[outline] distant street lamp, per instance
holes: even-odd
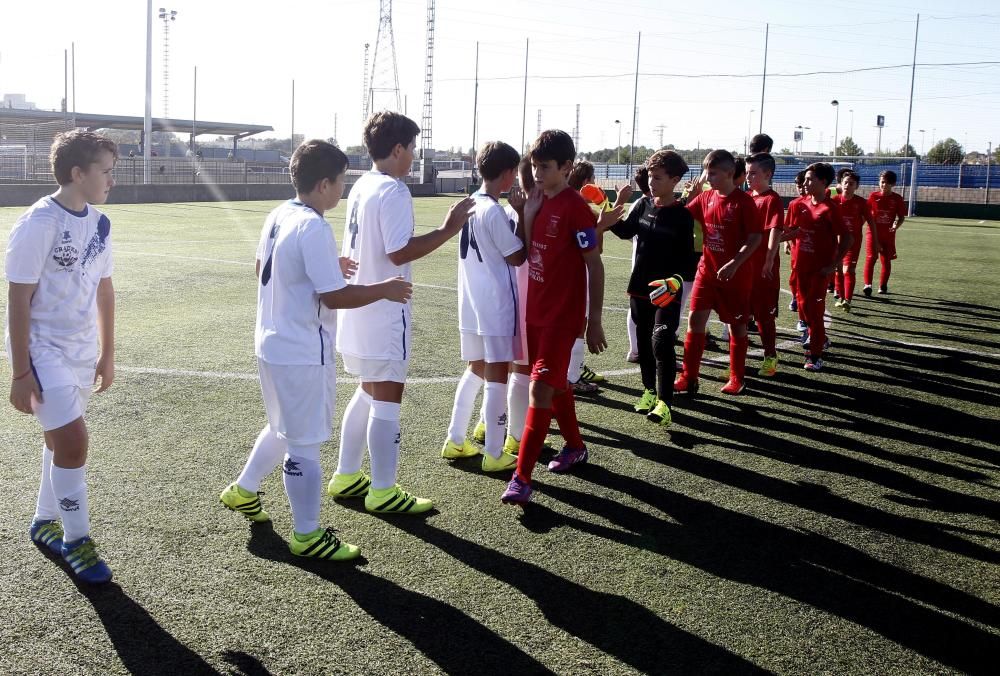
[[[614,124],[618,125],[618,136],[617,155],[617,159],[616,164],[621,164],[620,158],[621,146],[621,120],[616,119]]]
[[[925,148],[925,134],[926,130],[924,129],[920,129],[918,130],[921,134],[921,156],[925,155],[924,154]]]
[[[745,154],[749,155],[749,147],[751,131],[752,119],[753,113],[756,112],[756,109],[750,109],[748,117],[748,129],[746,139]]]
[[[838,141],[839,123],[839,101],[835,99],[831,101],[831,105],[835,108],[836,112],[835,123],[835,130],[833,151],[833,155],[836,156],[837,150]]]

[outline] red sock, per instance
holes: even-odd
[[[835,273],[835,293],[839,298],[844,298],[845,288],[844,282],[845,278],[844,274],[842,270],[838,269]]]
[[[761,341],[765,356],[772,356],[776,355],[776,326],[774,317],[771,315],[767,315],[762,320],[758,320],[758,328]]]
[[[747,336],[740,338],[730,335],[730,366],[731,378],[735,378],[740,381],[743,381],[745,377],[745,366],[749,340]]]
[[[538,460],[553,414],[552,409],[542,409],[529,406],[526,417],[525,428],[520,443],[517,465],[517,473],[523,481],[530,482],[533,470]]]
[[[705,333],[696,333],[690,330],[686,336],[684,346],[683,373],[688,377],[689,381],[697,380],[700,372],[701,361],[705,346],[706,338]]]
[[[880,287],[886,287],[891,273],[892,264],[890,257],[884,254],[881,257]]]
[[[856,274],[854,271],[845,272],[845,280],[844,295],[841,297],[850,302],[853,297],[856,284]]]
[[[557,421],[562,436],[568,447],[581,449],[584,445],[579,428],[575,407],[575,398],[571,387],[562,393],[556,394],[553,398],[553,414]]]

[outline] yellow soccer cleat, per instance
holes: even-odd
[[[449,438],[444,444],[441,451],[441,457],[447,459],[451,459],[473,457],[481,452],[466,438],[461,445],[453,443]]]

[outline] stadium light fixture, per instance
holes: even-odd
[[[621,125],[621,120],[617,119],[613,122],[618,126],[618,134],[617,157],[616,164],[621,164],[620,160],[621,144],[621,134],[622,130]]]
[[[836,112],[835,121],[835,131],[834,138],[833,155],[836,156],[837,150],[838,139],[839,125],[839,101],[835,99],[831,101],[831,105],[834,106]]]

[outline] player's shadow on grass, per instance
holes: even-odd
[[[489,673],[491,665],[502,665],[503,672],[531,674],[552,673],[544,665],[473,618],[451,605],[435,598],[407,589],[389,580],[369,573],[348,562],[331,562],[297,557],[291,554],[286,543],[269,524],[253,524],[247,548],[250,553],[261,558],[297,567],[337,586],[378,623],[410,642],[446,673]],[[397,517],[413,524],[422,522],[411,517]]]
[[[625,597],[593,590],[534,564],[470,541],[425,522],[401,519],[391,522],[398,528],[424,541],[460,562],[506,585],[512,586],[533,601],[551,624],[637,670],[647,673],[718,673],[723,674],[766,673],[754,664],[720,646],[668,623],[647,608]],[[528,510],[523,518],[538,518],[539,510]],[[518,673],[505,665],[503,673]]]
[[[272,672],[266,669],[258,659],[253,656],[241,651],[225,651],[222,655],[223,660],[237,669],[230,672],[228,676],[271,676]]]
[[[902,321],[898,321],[890,328],[875,327],[874,329],[913,337],[932,342],[942,340],[941,331],[924,331],[908,328],[903,328]],[[993,340],[984,340],[964,335],[959,336],[964,347],[955,347],[953,351],[957,352],[972,347],[976,347],[996,352],[1000,350],[1000,342]],[[838,322],[855,328],[861,332],[870,332],[873,328],[866,323],[852,318],[838,318]],[[933,324],[934,320],[928,319],[926,323]],[[906,315],[897,315],[904,320]],[[919,348],[933,350],[936,348]]]
[[[146,609],[132,599],[114,582],[98,586],[88,585],[72,578],[81,594],[92,604],[118,656],[127,670],[132,674],[174,676],[178,674],[207,675],[219,676],[220,672],[213,668],[200,656],[162,628]]]
[[[665,556],[738,583],[764,588],[868,628],[923,655],[965,672],[983,672],[985,656],[1000,651],[1000,638],[963,618],[994,627],[1000,626],[1000,608],[977,597],[874,558],[854,548],[814,532],[780,526],[595,466],[580,467],[578,478],[637,499],[671,516],[671,523],[610,498],[557,485],[546,486],[544,494],[609,521],[630,533],[626,539],[640,537],[653,540],[652,546]],[[606,537],[607,528],[584,520],[558,517],[585,532]]]

